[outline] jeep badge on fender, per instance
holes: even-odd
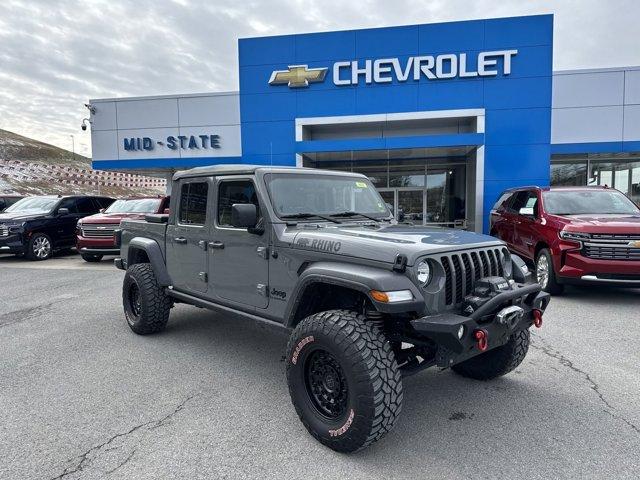
[[[115,265],[126,271],[122,292],[125,319],[136,334],[151,334],[164,330],[174,302],[186,303],[288,329],[290,335],[286,356],[286,376],[293,407],[312,436],[335,451],[354,452],[379,440],[394,427],[402,407],[404,377],[429,367],[449,368],[461,376],[485,380],[505,375],[522,363],[529,347],[531,326],[540,327],[549,299],[518,257],[510,254],[502,240],[466,231],[407,225],[398,226],[379,193],[365,176],[351,173],[279,167],[225,166],[195,168],[174,174],[169,215],[147,215],[144,220],[123,220],[121,224],[121,251]]]

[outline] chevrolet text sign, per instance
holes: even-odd
[[[511,74],[511,58],[518,54],[518,49],[481,52],[478,54],[475,69],[469,67],[470,63],[466,53],[456,54],[443,54],[435,56],[413,56],[403,61],[398,58],[385,58],[373,60],[368,59],[363,61],[340,61],[333,64],[333,83],[337,86],[358,85],[361,81],[367,84],[376,83],[391,83],[394,79],[401,83],[409,80],[420,81],[423,77],[429,80],[458,78],[486,77]],[[285,70],[277,70],[272,73],[268,84],[275,85],[286,84],[291,88],[306,87],[311,83],[324,81],[325,75],[328,68],[310,68],[306,65],[294,65]],[[498,67],[498,60],[502,60],[502,72]]]

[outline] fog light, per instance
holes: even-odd
[[[465,329],[464,325],[460,325],[460,326],[457,332],[457,336],[460,341],[464,335]]]

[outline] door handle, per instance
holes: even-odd
[[[187,239],[183,237],[176,237],[175,239],[174,237],[174,242],[180,244],[185,244],[187,243]]]
[[[198,246],[202,249],[206,251],[207,247],[207,242],[203,240],[199,240],[201,241],[198,241]]]
[[[224,243],[219,241],[215,241],[213,242],[209,242],[208,244],[209,248],[214,249],[224,249]]]

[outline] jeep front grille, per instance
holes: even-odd
[[[94,238],[106,238],[114,236],[115,229],[119,227],[119,224],[86,224],[81,227],[83,237]]]
[[[503,261],[504,257],[509,255],[506,248],[492,248],[475,251],[449,254],[441,257],[440,262],[443,268],[445,275],[445,305],[451,305],[461,303],[465,296],[471,293],[478,279],[489,276],[504,276]]]

